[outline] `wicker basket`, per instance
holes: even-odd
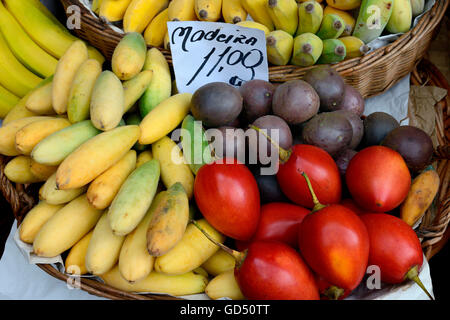
[[[376,50],[364,56],[351,59],[332,65],[344,78],[346,82],[356,88],[365,98],[377,95],[387,90],[403,77],[413,70],[417,62],[423,57],[429,46],[436,30],[447,9],[450,0],[436,0],[434,7],[422,17],[417,25],[394,42]],[[79,5],[79,0],[60,0],[66,9],[72,5],[78,5],[81,9],[81,29],[74,30],[77,36],[89,42],[103,53],[109,60],[117,44],[124,35],[111,30],[100,18],[94,16],[83,6]],[[270,66],[269,71],[269,77],[271,82],[283,82],[295,79],[301,79],[306,72],[315,67],[300,67],[289,65],[287,66]],[[169,51],[161,49],[170,64],[172,59]]]
[[[433,161],[437,161],[437,171],[441,179],[441,185],[439,190],[437,210],[434,214],[431,210],[426,213],[417,231],[425,254],[428,260],[444,246],[450,232],[447,228],[450,221],[450,188],[449,184],[450,178],[450,147],[448,143],[450,139],[450,86],[438,69],[423,59],[411,75],[411,83],[415,85],[424,85],[441,87],[447,90],[448,95],[436,105],[436,126],[439,145],[435,151]],[[28,211],[36,204],[38,197],[38,184],[26,185],[15,184],[8,180],[4,173],[4,167],[10,159],[0,155],[0,186],[4,197],[11,206],[12,211],[19,225]],[[179,300],[173,297],[162,295],[135,294],[118,290],[95,280],[87,278],[81,278],[81,289],[97,296],[118,300]],[[39,264],[37,265],[51,276],[66,282],[69,277],[48,264]]]

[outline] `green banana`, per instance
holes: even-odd
[[[296,33],[298,25],[298,9],[297,4],[295,0],[268,0],[266,3],[266,9],[275,26],[277,30],[282,30],[292,35]]]
[[[410,0],[395,0],[393,3],[392,13],[390,18],[386,26],[386,30],[392,33],[402,33],[406,32],[411,28],[412,20],[412,8]]]
[[[321,55],[317,62],[319,64],[330,64],[339,62],[345,59],[346,53],[346,48],[343,42],[337,39],[327,39],[323,41],[323,50]]]
[[[335,39],[337,38],[344,32],[345,28],[345,22],[340,16],[333,14],[329,14],[324,16],[322,23],[319,30],[316,34],[317,36],[323,40],[328,39]]]
[[[314,65],[322,54],[323,46],[323,42],[319,37],[312,33],[304,33],[294,38],[294,45],[293,54],[291,62],[292,64],[305,67]]]
[[[269,33],[269,35],[267,38],[267,49],[268,59],[271,64],[280,66],[287,65],[290,59],[291,59],[294,41],[293,37],[288,33],[282,30],[277,30]]]
[[[357,37],[361,39],[366,44],[380,36],[387,24],[391,16],[393,8],[393,4],[394,0],[363,0],[360,9],[353,34],[352,35]]]
[[[297,36],[304,33],[316,33],[319,29],[322,22],[323,16],[323,8],[318,2],[314,1],[309,1],[303,2],[298,6],[298,11],[299,19],[298,28],[296,34]]]

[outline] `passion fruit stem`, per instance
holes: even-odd
[[[247,253],[247,250],[243,251],[245,252],[240,252],[232,249],[219,242],[218,242],[209,235],[195,220],[190,220],[190,222],[204,234],[208,239],[227,253],[231,255],[236,261],[236,267],[240,267],[244,261]]]
[[[266,137],[273,146],[278,149],[279,155],[279,157],[282,163],[286,162],[289,158],[292,152],[291,150],[286,150],[284,149],[280,146],[268,135],[262,130],[259,128],[253,125],[250,125],[250,129],[251,128],[255,130],[259,133]]]
[[[311,213],[313,213],[322,209],[326,207],[326,206],[320,203],[313,189],[311,182],[309,178],[305,172],[302,172],[302,175],[305,179],[312,197],[314,205],[314,207]]]
[[[430,299],[431,300],[435,300],[425,287],[421,281],[418,275],[419,273],[419,269],[417,265],[416,265],[409,270],[405,276],[405,279],[408,279],[414,281],[427,295]]]

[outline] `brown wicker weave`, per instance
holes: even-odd
[[[332,66],[344,77],[346,82],[356,88],[365,98],[379,94],[385,91],[395,84],[398,80],[412,71],[419,60],[423,57],[429,46],[436,30],[447,9],[450,0],[437,0],[433,8],[422,17],[417,25],[394,42],[384,47],[378,49],[364,56],[351,59],[338,63]],[[103,53],[109,60],[117,44],[124,35],[110,29],[100,18],[94,16],[83,6],[79,6],[79,0],[60,0],[66,9],[72,5],[78,5],[81,9],[81,29],[74,30],[77,36],[89,42]],[[287,66],[271,66],[269,72],[270,82],[284,82],[290,80],[302,78],[305,73],[313,67],[299,67],[291,65]],[[160,49],[171,64],[172,59],[169,51]]]
[[[417,232],[421,240],[425,255],[429,259],[444,246],[450,231],[447,227],[450,220],[450,188],[449,184],[450,176],[449,160],[450,156],[450,145],[448,144],[450,136],[450,86],[439,70],[426,60],[422,61],[412,73],[411,83],[417,85],[437,86],[446,89],[448,93],[446,97],[436,105],[436,125],[439,145],[435,151],[433,161],[437,162],[437,171],[441,179],[441,184],[438,196],[437,214],[433,217],[431,210],[427,212]],[[10,158],[0,156],[0,186],[5,198],[10,204],[16,220],[20,224],[26,214],[34,205],[38,199],[36,191],[37,186],[30,186],[15,184],[8,180],[4,174],[4,167]],[[81,278],[81,289],[100,297],[117,300],[179,300],[170,296],[158,295],[147,295],[130,293],[118,290],[95,280],[87,278]],[[53,277],[66,282],[69,277],[48,264],[38,264],[40,268]]]

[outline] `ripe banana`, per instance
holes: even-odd
[[[44,77],[52,76],[56,69],[57,60],[46,52],[32,40],[13,16],[5,7],[2,2],[0,4],[0,29],[9,47],[18,60],[29,69],[39,76]]]
[[[234,300],[244,300],[245,298],[241,291],[237,282],[234,275],[234,270],[229,270],[218,275],[210,281],[205,289],[205,292],[208,297],[214,300],[222,298],[228,298]]]
[[[57,167],[58,166],[49,166],[38,163],[32,159],[31,161],[30,168],[31,173],[43,181],[45,181],[55,173],[56,173]]]
[[[72,83],[77,71],[80,67],[88,58],[87,46],[81,41],[75,41],[69,48],[58,62],[56,71],[55,72],[53,80],[52,99],[53,107],[57,114],[63,114],[67,112],[67,107]]]
[[[169,3],[168,10],[168,21],[196,21],[197,19],[195,11],[195,0],[173,0]]]
[[[56,185],[56,172],[50,176],[39,190],[39,195],[40,199],[44,200],[48,203],[54,205],[58,205],[67,203],[73,200],[82,194],[86,193],[87,187],[76,188],[65,190],[59,190]]]
[[[52,100],[53,88],[52,81],[43,86],[32,91],[26,101],[25,106],[28,110],[36,114],[43,115],[55,115],[56,113],[53,107]]]
[[[350,59],[355,57],[359,57],[363,55],[369,51],[371,49],[361,40],[353,36],[345,36],[347,37],[342,37],[338,39],[343,42],[346,48],[346,55],[345,59]]]
[[[312,33],[304,33],[294,38],[294,46],[292,60],[291,59],[292,64],[305,67],[314,65],[322,54],[323,46],[323,42],[319,37]]]
[[[296,33],[298,26],[298,21],[299,17],[298,12],[298,8],[297,4],[295,0],[268,0],[266,4],[266,8],[277,30],[282,30],[292,35]]]
[[[107,213],[104,213],[94,228],[92,236],[87,249],[85,260],[86,268],[91,274],[100,275],[105,273],[112,269],[118,260],[121,248],[125,239],[125,236],[119,236],[114,234],[110,227],[107,215]]]
[[[235,24],[242,21],[246,21],[248,14],[241,3],[241,0],[225,0],[222,4],[222,15],[223,17],[225,22],[228,23]]]
[[[328,39],[335,39],[341,36],[341,35],[344,31],[345,27],[345,22],[340,16],[333,14],[329,14],[324,16],[322,23],[319,30],[316,34],[317,36],[323,40]]]
[[[213,275],[211,276],[216,276],[224,272],[234,269],[236,261],[234,257],[233,257],[228,253],[221,249],[220,249],[204,263],[202,264],[202,268],[206,270],[208,274]]]
[[[158,13],[167,8],[170,0],[132,0],[127,9],[124,16],[123,21],[123,26],[125,33],[131,32],[135,32],[142,33],[145,29]]]
[[[287,65],[292,56],[294,40],[292,36],[288,33],[282,30],[271,31],[267,39],[267,49],[268,59],[271,64],[280,66]]]
[[[113,72],[106,70],[99,75],[94,85],[91,98],[90,107],[90,115],[93,125],[98,129],[104,131],[108,131],[117,127],[122,118],[124,111],[125,98],[124,95],[124,89],[122,83],[119,79]]]
[[[314,1],[309,1],[303,2],[298,6],[299,22],[298,27],[296,34],[297,36],[304,33],[311,33],[315,34],[319,29],[322,22],[323,16],[323,8],[318,2]]]
[[[392,13],[386,26],[386,30],[392,33],[404,33],[408,31],[411,27],[412,21],[412,11],[411,0],[395,0],[393,3]]]
[[[254,21],[264,25],[269,29],[269,32],[274,30],[275,28],[274,24],[269,14],[266,9],[266,2],[269,0],[241,0],[241,3],[244,8],[252,18]]]
[[[0,85],[0,118],[3,119],[14,106],[20,101],[20,98],[15,95]]]
[[[363,0],[360,8],[358,17],[355,26],[355,28],[352,35],[357,37],[362,40],[366,44],[375,39],[381,35],[389,20],[392,13],[393,5],[393,0]]]
[[[318,60],[317,63],[319,64],[323,64],[336,63],[341,61],[345,59],[346,54],[346,50],[345,46],[342,41],[341,41],[337,39],[325,39],[327,40],[323,40],[323,49],[322,54]]]
[[[12,93],[19,97],[23,97],[40,83],[44,80],[37,76],[22,65],[13,54],[10,50],[3,35],[0,32],[0,84]]]
[[[344,20],[345,24],[345,28],[343,34],[342,32],[342,36],[349,36],[352,34],[356,21],[350,13],[337,9],[334,8],[330,6],[326,6],[324,10],[324,15],[331,14],[335,14],[339,16]]]
[[[31,164],[31,158],[27,156],[21,156],[23,155],[12,158],[6,165],[4,169],[4,173],[7,178],[11,181],[15,183],[22,184],[28,184],[35,183],[43,181],[34,175],[30,170]]]
[[[93,12],[98,14],[99,12],[102,0],[94,0],[92,1],[92,5],[91,9]]]
[[[146,56],[147,48],[144,37],[140,33],[132,32],[124,36],[114,50],[111,62],[112,67],[112,71],[116,74],[119,79],[124,81],[129,80],[138,74],[142,69],[144,65]]]
[[[153,76],[153,70],[144,70],[133,78],[123,83],[125,105],[124,112],[126,112],[132,108],[135,104],[142,96],[148,88],[152,80]]]
[[[144,66],[144,70],[151,70],[153,74],[150,84],[142,96],[139,102],[139,105],[141,116],[144,117],[162,102],[171,96],[172,85],[171,74],[168,63],[166,59],[159,49],[155,48],[151,48],[147,53],[146,61]]]
[[[412,14],[413,17],[415,17],[423,13],[425,4],[425,0],[411,0]]]
[[[358,8],[361,4],[361,0],[326,0],[326,1],[328,5],[337,9],[344,10],[350,10]]]
[[[94,208],[88,203],[85,195],[81,195],[67,204],[53,215],[42,227],[38,233],[33,243],[33,250],[36,255],[43,257],[54,257],[59,255],[72,247],[81,239],[96,225],[103,212]]]
[[[195,7],[194,5],[196,15],[199,20],[202,21],[216,22],[217,21],[221,18],[222,4],[222,0],[195,0]],[[225,0],[226,3],[227,0]]]
[[[65,271],[70,274],[75,275],[83,275],[88,273],[88,271],[85,264],[85,260],[86,254],[90,241],[92,237],[93,231],[91,231],[87,234],[71,248],[69,252],[65,261]]]
[[[147,150],[140,153],[137,158],[136,164],[136,168],[138,168],[144,164],[145,163],[153,159],[153,156],[151,151],[149,150]]]
[[[246,20],[247,21],[243,21],[236,24],[238,26],[257,29],[264,31],[266,37],[268,36],[271,31],[264,25],[260,23],[252,21]]]
[[[147,45],[155,47],[162,47],[164,44],[164,37],[167,32],[168,12],[168,8],[161,12],[153,19],[145,30],[144,35],[145,40]]]
[[[61,205],[54,205],[50,204],[45,201],[41,201],[29,211],[22,222],[19,228],[19,236],[22,241],[26,243],[32,244],[37,234],[43,225],[59,210],[64,207]]]
[[[126,11],[132,0],[102,0],[99,10],[99,16],[111,22],[116,22],[122,20],[124,16]]]

